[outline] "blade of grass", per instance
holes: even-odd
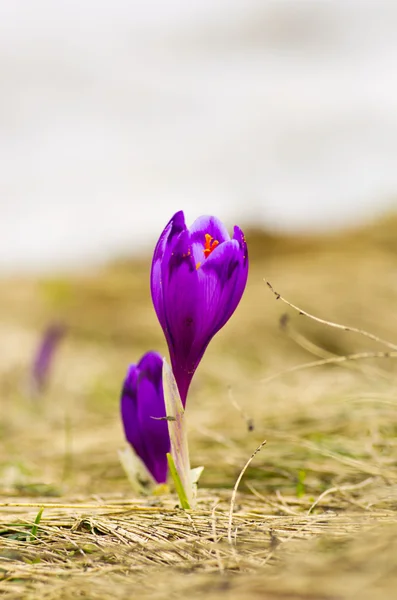
[[[44,507],[41,507],[36,517],[30,533],[30,540],[28,541],[32,542],[36,540],[37,538],[38,527],[40,523],[44,509]]]

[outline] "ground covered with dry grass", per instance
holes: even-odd
[[[192,466],[205,465],[200,484],[197,511],[182,511],[173,493],[134,497],[116,455],[124,443],[119,414],[119,390],[128,364],[148,349],[167,350],[149,298],[149,259],[121,260],[103,268],[60,277],[7,279],[0,281],[0,595],[6,599],[133,598],[272,598],[281,600],[395,598],[397,586],[397,429],[396,364],[394,355],[319,366],[283,373],[296,365],[361,352],[389,352],[391,348],[359,334],[333,329],[306,318],[279,301],[263,281],[265,277],[284,298],[321,317],[368,331],[397,345],[397,219],[392,217],[361,230],[320,238],[295,238],[252,231],[246,235],[252,261],[247,291],[234,317],[211,343],[193,382],[187,408]],[[27,372],[42,328],[53,319],[67,323],[69,331],[57,354],[49,388],[44,397],[32,399],[26,393]],[[248,458],[265,438],[268,442],[249,464],[232,505],[233,487]],[[43,507],[41,521],[34,522]]]

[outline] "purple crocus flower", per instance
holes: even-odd
[[[41,393],[45,390],[48,380],[52,363],[54,358],[55,353],[61,340],[66,332],[66,327],[63,325],[58,323],[54,323],[47,328],[44,332],[41,340],[35,354],[31,370],[31,390],[33,394]]]
[[[168,344],[174,375],[177,382],[183,405],[185,405],[189,385],[196,369],[211,339],[227,322],[235,310],[242,296],[248,276],[248,257],[246,241],[243,232],[236,225],[232,240],[222,222],[213,216],[203,216],[198,218],[190,228],[186,227],[183,211],[175,213],[165,228],[156,246],[153,258],[151,276],[151,289],[153,304]]]
[[[166,482],[168,469],[166,453],[170,451],[170,443],[167,420],[162,420],[166,415],[162,379],[162,372],[163,362],[161,356],[155,352],[148,352],[143,356],[138,364],[130,365],[123,386],[121,398],[121,414],[126,438],[153,477],[159,483]]]

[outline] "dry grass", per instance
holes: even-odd
[[[180,511],[172,494],[133,498],[116,455],[123,442],[118,410],[120,383],[128,365],[149,348],[166,349],[149,300],[148,274],[150,260],[122,261],[83,275],[41,280],[16,279],[0,282],[0,403],[0,595],[6,599],[133,598],[260,598],[287,600],[394,598],[397,584],[396,538],[397,530],[397,411],[395,358],[383,358],[328,365],[285,374],[266,382],[266,378],[297,364],[358,352],[386,350],[382,345],[357,334],[335,330],[313,322],[278,302],[262,280],[265,276],[288,300],[321,317],[366,330],[397,344],[397,219],[389,218],[364,230],[321,239],[276,237],[253,231],[247,236],[252,258],[248,289],[235,316],[211,344],[195,378],[188,404],[192,465],[204,464],[197,511]],[[27,398],[25,388],[27,368],[41,328],[52,318],[67,321],[71,331],[60,349],[48,394],[37,402]],[[237,493],[231,528],[229,522],[233,486],[248,458],[264,438],[268,442],[247,469]],[[37,528],[33,522],[41,506],[45,509]],[[287,311],[291,319],[280,328],[280,316]]]

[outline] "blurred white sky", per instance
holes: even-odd
[[[154,241],[173,212],[184,208],[189,222],[202,213],[215,214],[230,225],[261,222],[264,226],[302,230],[352,224],[397,205],[397,3],[392,0],[208,0],[112,0],[0,0],[0,269],[55,267],[136,250]]]

